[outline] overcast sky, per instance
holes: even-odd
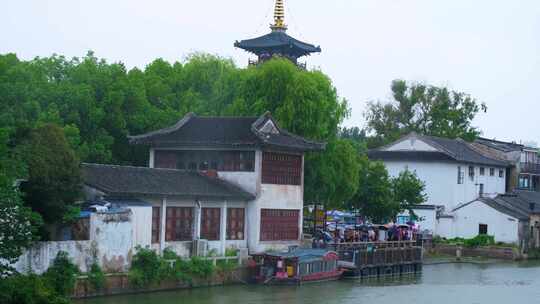
[[[332,78],[339,94],[349,100],[353,112],[346,125],[364,126],[363,114],[367,100],[387,100],[390,95],[390,82],[397,78],[447,86],[470,94],[488,105],[488,113],[479,115],[475,122],[483,131],[486,137],[507,140],[540,142],[540,0],[285,0],[287,22],[291,36],[323,47],[323,53],[306,58],[309,66],[319,67]],[[239,66],[245,66],[249,55],[233,47],[234,41],[265,34],[272,19],[273,0],[170,0],[97,0],[87,1],[65,0],[4,0],[0,22],[0,53],[14,52],[23,60],[56,53],[68,56],[84,56],[88,50],[93,50],[97,56],[112,62],[122,62],[130,67],[143,67],[159,56],[169,61],[183,60],[190,52],[203,51],[233,58]]]

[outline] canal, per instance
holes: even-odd
[[[235,286],[188,290],[93,299],[77,301],[76,304],[232,304],[244,303],[257,304],[270,303],[283,304],[294,303],[317,304],[356,304],[363,303],[378,304],[397,303],[426,304],[454,304],[469,303],[473,304],[534,303],[540,299],[540,262],[528,263],[466,264],[449,264],[425,265],[423,274],[418,276],[409,276],[398,279],[372,280],[368,282],[362,282],[351,280],[312,284],[296,287]]]

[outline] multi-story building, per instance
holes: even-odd
[[[201,239],[208,240],[209,247],[223,253],[226,248],[248,248],[252,253],[273,249],[284,249],[291,245],[298,245],[301,239],[304,181],[304,152],[323,150],[324,144],[311,141],[289,133],[279,127],[270,114],[266,113],[260,117],[199,117],[194,114],[188,114],[173,126],[146,134],[129,137],[130,142],[135,145],[146,145],[149,149],[149,168],[95,165],[84,164],[85,180],[88,192],[98,192],[103,199],[119,203],[135,199],[146,204],[141,208],[130,208],[137,211],[134,237],[136,244],[161,250],[170,248],[183,255],[188,255],[193,240]]]
[[[488,154],[492,157],[508,161],[513,165],[509,170],[509,175],[507,188],[508,192],[518,189],[523,190],[540,192],[540,149],[510,142],[505,142],[483,138],[479,138],[472,145],[482,152]]]
[[[395,177],[405,170],[413,171],[425,184],[425,192],[428,202],[417,211],[430,221],[421,224],[421,228],[429,230],[436,234],[446,237],[453,237],[455,233],[454,225],[455,219],[451,211],[461,204],[469,202],[480,197],[492,197],[505,192],[507,171],[509,165],[507,161],[491,157],[481,153],[470,144],[460,139],[450,139],[427,136],[412,133],[386,146],[369,152],[368,154],[371,159],[383,161],[390,175]],[[427,205],[433,207],[431,213],[436,213],[432,216],[426,213]]]

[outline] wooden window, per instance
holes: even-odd
[[[485,168],[484,167],[480,167],[479,174],[480,176],[484,176],[485,174]]]
[[[495,174],[495,169],[494,168],[490,168],[490,176],[494,176]]]
[[[221,212],[220,208],[201,208],[201,238],[208,240],[220,240],[220,220]]]
[[[287,154],[263,152],[262,171],[262,183],[268,184],[289,185],[301,185],[302,169],[302,157],[298,155],[293,155]]]
[[[488,225],[486,224],[479,224],[479,235],[487,235],[488,233]]]
[[[499,177],[502,178],[504,177],[504,170],[500,169],[499,172]]]
[[[193,208],[189,207],[167,207],[166,218],[166,241],[189,241],[193,239]]]
[[[469,166],[469,176],[471,180],[474,179],[475,174],[475,170],[474,166]]]
[[[152,243],[159,243],[160,241],[161,220],[161,208],[159,207],[153,207],[152,210],[152,237]]]
[[[277,241],[298,240],[299,234],[299,210],[266,209],[261,209],[261,226],[260,237],[261,241]]]
[[[245,212],[245,208],[228,208],[227,213],[227,240],[244,240],[244,234]]]

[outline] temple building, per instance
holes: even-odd
[[[235,42],[234,46],[254,54],[258,57],[257,61],[249,61],[250,65],[256,65],[274,57],[280,57],[287,58],[300,67],[305,68],[305,64],[298,63],[299,58],[315,53],[321,52],[321,48],[317,46],[297,40],[287,34],[287,26],[285,23],[284,0],[276,0],[274,16],[274,22],[270,27],[271,31],[270,33],[260,37]]]

